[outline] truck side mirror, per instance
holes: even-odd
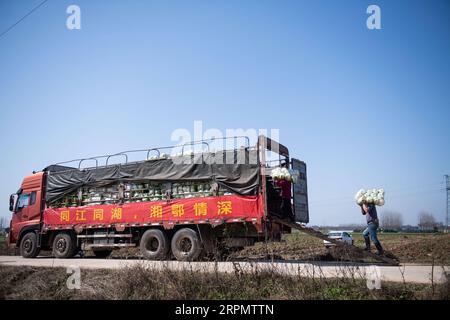
[[[9,211],[12,211],[10,212],[14,211],[15,197],[15,196],[13,193],[11,196],[10,194],[9,207]]]

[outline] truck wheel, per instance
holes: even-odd
[[[198,258],[202,251],[202,247],[201,242],[197,233],[193,230],[189,228],[183,228],[176,232],[172,239],[171,246],[172,252],[175,257],[178,261],[193,261]]]
[[[145,232],[141,238],[140,243],[140,251],[144,258],[150,260],[163,260],[167,258],[170,249],[169,242],[167,235],[162,231],[158,229],[150,229]]]
[[[38,256],[40,250],[38,247],[37,240],[37,236],[35,232],[29,232],[24,235],[20,243],[20,251],[21,255],[25,258],[34,258]]]
[[[55,236],[53,243],[53,255],[57,258],[69,258],[73,257],[76,253],[76,244],[73,238],[70,234],[66,233],[60,233]]]
[[[111,254],[112,250],[108,250],[102,249],[104,250],[93,250],[93,254],[94,252],[95,257],[100,258],[106,258]]]

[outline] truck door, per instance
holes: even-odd
[[[27,221],[39,219],[39,203],[37,200],[37,191],[32,191],[20,195],[17,202],[17,213],[19,217],[21,222],[25,222]]]
[[[295,220],[296,222],[307,223],[309,222],[308,197],[307,186],[306,163],[297,159],[292,158],[291,165],[291,169],[299,171],[299,176],[297,182],[293,184],[293,196]]]
[[[11,225],[14,226],[12,232],[13,239],[17,239],[19,233],[23,226],[29,225],[31,221],[36,219],[35,209],[38,201],[36,201],[37,191],[33,191],[31,192],[24,192],[19,195],[14,212],[12,217],[12,221]]]

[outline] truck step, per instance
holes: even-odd
[[[114,244],[110,243],[112,244],[83,244],[82,246],[82,250],[88,250],[97,248],[108,249],[120,248],[129,247],[134,247],[137,245],[130,243],[118,244]]]
[[[90,235],[77,235],[77,238],[132,238],[132,235],[130,234],[94,234]]]

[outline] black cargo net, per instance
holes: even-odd
[[[115,203],[119,201],[129,202],[148,201],[153,201],[171,198],[183,198],[230,194],[249,195],[256,195],[259,177],[258,172],[259,167],[254,160],[248,158],[249,153],[245,153],[247,158],[230,160],[228,155],[224,154],[218,155],[221,159],[211,159],[212,155],[202,156],[202,161],[181,161],[173,159],[157,159],[141,162],[86,169],[69,169],[65,167],[49,167],[45,169],[48,173],[46,195],[46,202],[55,207],[64,206]]]

